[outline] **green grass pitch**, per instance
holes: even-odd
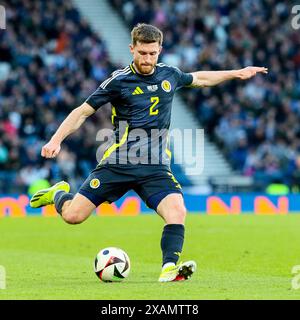
[[[291,289],[292,272],[293,265],[300,265],[300,215],[270,216],[242,215],[238,216],[213,216],[189,214],[186,223],[186,239],[181,260],[195,259],[199,268],[190,281],[162,284],[157,282],[161,265],[160,238],[163,225],[163,221],[155,215],[142,215],[135,217],[90,217],[84,224],[74,226],[66,224],[59,218],[28,217],[24,218],[0,218],[0,265],[5,266],[7,277],[5,290],[0,290],[0,299],[94,299],[98,300],[121,299],[240,299],[300,299],[300,290]],[[131,261],[131,272],[128,279],[120,283],[101,283],[93,272],[94,257],[100,249],[109,246],[119,246],[129,254]]]

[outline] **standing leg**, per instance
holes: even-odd
[[[182,251],[184,240],[185,227],[184,226],[186,214],[186,210],[182,195],[177,193],[172,193],[164,197],[159,204],[157,208],[157,213],[163,218],[166,223],[163,230],[161,241],[161,245],[163,260],[162,272],[159,278],[159,282],[164,282],[185,280],[191,277],[191,275],[196,271],[196,263],[193,261],[177,264]]]
[[[169,265],[171,264],[175,265],[177,263],[181,253],[184,241],[184,234],[185,230],[184,223],[185,223],[186,211],[182,195],[177,193],[173,193],[166,196],[159,204],[157,208],[157,212],[164,220],[166,224],[164,227],[161,240],[161,246],[163,258],[163,266]]]

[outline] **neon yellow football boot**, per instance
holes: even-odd
[[[70,190],[70,186],[67,182],[63,181],[61,181],[49,188],[41,190],[37,192],[31,197],[30,202],[30,206],[33,208],[37,208],[48,205],[54,203],[54,197],[56,192],[59,191],[64,191],[68,193]]]
[[[178,264],[174,266],[170,266],[163,268],[159,278],[158,281],[161,282],[181,281],[189,279],[196,270],[197,267],[196,262],[191,260],[192,261],[183,262]]]

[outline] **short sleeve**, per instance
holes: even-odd
[[[178,68],[174,68],[174,69],[176,73],[177,79],[177,83],[176,90],[182,87],[188,86],[192,84],[193,80],[193,77],[191,73],[187,73],[183,72],[179,69]]]
[[[86,100],[85,102],[87,103],[96,110],[97,110],[103,105],[107,103],[111,102],[118,96],[119,92],[116,85],[115,81],[110,78],[109,78],[103,82],[96,90],[96,91],[89,96]]]

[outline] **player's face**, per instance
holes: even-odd
[[[158,60],[158,57],[161,51],[161,47],[158,42],[150,43],[145,43],[137,42],[136,45],[130,45],[130,50],[133,56],[133,59],[134,65],[139,73],[144,74],[151,74]]]

